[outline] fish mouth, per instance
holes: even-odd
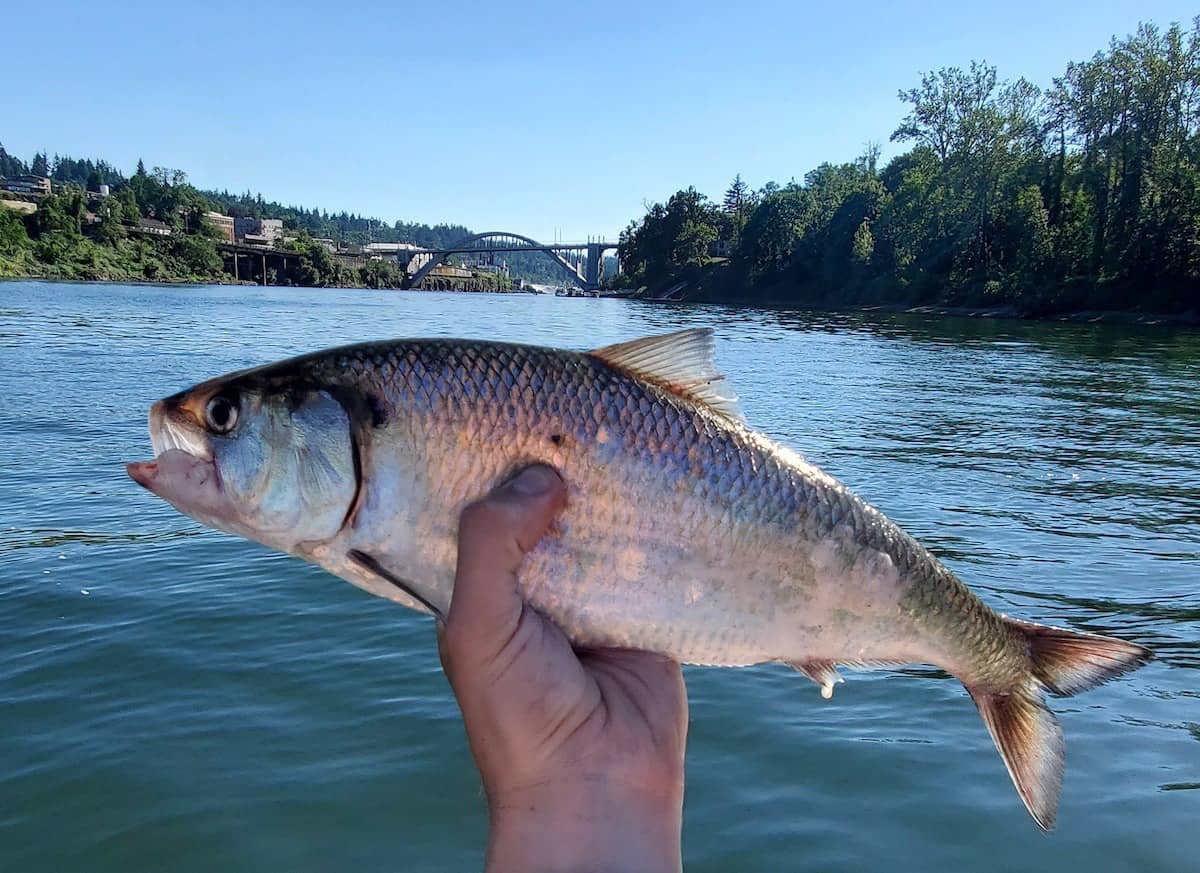
[[[186,421],[186,413],[159,400],[151,409],[149,417],[150,440],[155,456],[153,460],[127,463],[126,470],[131,479],[154,494],[166,500],[184,513],[207,523],[230,514],[231,503],[222,486],[221,479],[209,442]]]
[[[152,446],[156,459],[168,450],[179,450],[201,460],[212,461],[212,451],[207,441],[192,428],[178,421],[176,412],[168,408],[164,401],[158,401],[152,407],[149,418],[149,432]]]

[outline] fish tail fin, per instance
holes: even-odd
[[[1036,682],[1032,680],[1023,687],[1004,694],[981,693],[968,689],[1001,756],[1017,791],[1029,812],[1042,829],[1049,830],[1054,827],[1064,768],[1064,743],[1061,727],[1056,717],[1046,706]]]
[[[1028,645],[1032,671],[1023,683],[1005,693],[989,693],[968,688],[1020,796],[1036,823],[1045,830],[1053,829],[1063,774],[1064,744],[1060,723],[1044,702],[1043,689],[1057,696],[1071,696],[1146,664],[1153,656],[1148,649],[1122,640],[1039,625],[1005,617],[1005,621]]]
[[[1088,690],[1144,665],[1154,658],[1152,652],[1145,647],[1115,638],[1073,631],[1018,620],[1005,617],[1006,624],[1024,637],[1028,645],[1034,675],[1044,688],[1055,696],[1066,697]]]

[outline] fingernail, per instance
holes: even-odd
[[[559,486],[560,477],[552,468],[542,465],[533,465],[523,470],[514,478],[510,481],[509,485],[517,494],[527,497],[534,497],[543,496]]]

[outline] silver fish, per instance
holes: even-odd
[[[714,365],[711,330],[691,330],[584,352],[465,340],[400,340],[339,348],[213,379],[154,404],[149,419],[156,460],[128,465],[130,477],[200,522],[306,559],[374,594],[435,615],[449,609],[455,568],[457,522],[462,509],[521,466],[538,461],[556,466],[568,484],[568,503],[557,526],[527,557],[521,578],[524,596],[580,645],[627,647],[661,652],[683,663],[733,666],[773,661],[789,663],[818,684],[827,699],[840,678],[835,665],[934,664],[959,678],[972,696],[1024,803],[1043,829],[1054,824],[1063,768],[1063,734],[1043,695],[1071,696],[1145,663],[1150,651],[1133,643],[1010,619],[991,610],[926,549],[829,475],[743,423],[734,395]]]

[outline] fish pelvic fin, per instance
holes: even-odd
[[[804,662],[788,662],[792,667],[805,675],[820,687],[822,697],[827,700],[832,698],[835,685],[845,681],[837,670],[834,662],[826,660],[816,660]]]
[[[1062,697],[1075,695],[1146,664],[1154,655],[1145,647],[1119,639],[1046,626],[1004,617],[1005,624],[1027,645],[1032,673],[1015,689],[1002,693],[989,693],[967,687],[1001,755],[1019,795],[1038,825],[1046,831],[1054,826],[1063,773],[1064,743],[1061,728],[1054,714],[1045,705],[1043,691]]]
[[[1005,617],[1006,624],[1024,636],[1027,643],[1034,675],[1044,688],[1055,696],[1066,697],[1088,690],[1116,677],[1139,668],[1153,659],[1153,653],[1145,647],[1119,639],[1057,628]]]
[[[1064,742],[1061,727],[1056,717],[1046,706],[1036,682],[1032,680],[1025,687],[1005,694],[987,694],[968,689],[997,748],[1020,797],[1039,827],[1047,831],[1054,828],[1064,768]]]

